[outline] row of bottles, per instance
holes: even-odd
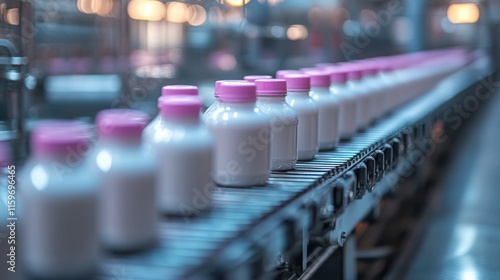
[[[319,151],[333,150],[342,139],[348,139],[380,118],[431,88],[440,80],[467,63],[467,57],[462,50],[448,50],[335,64],[320,64],[313,68],[278,71],[276,80],[269,76],[248,76],[241,80],[216,81],[214,94],[217,100],[204,112],[195,86],[165,86],[158,101],[159,115],[148,124],[148,117],[140,111],[123,109],[101,111],[96,118],[96,130],[78,122],[66,121],[42,123],[35,128],[32,135],[32,155],[25,165],[19,179],[23,202],[23,216],[24,254],[28,271],[39,277],[72,279],[92,272],[99,258],[100,245],[111,251],[128,252],[144,249],[155,244],[158,213],[173,216],[191,216],[210,209],[212,190],[216,185],[243,187],[266,184],[271,170],[289,170],[294,168],[297,160],[312,160]]]

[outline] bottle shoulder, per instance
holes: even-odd
[[[98,182],[97,176],[94,175],[88,165],[84,163],[77,165],[73,165],[67,161],[47,160],[31,158],[25,164],[21,170],[19,175],[20,191],[27,195],[37,195],[35,194],[54,196],[77,196],[94,195],[97,190]]]
[[[264,125],[269,122],[269,118],[262,109],[257,106],[251,106],[243,107],[233,106],[230,104],[222,104],[209,113],[206,113],[203,118],[206,125],[210,127],[219,125],[226,126]]]
[[[147,144],[151,145],[155,147],[162,146],[192,147],[193,149],[202,146],[210,146],[213,142],[212,136],[207,126],[201,122],[193,124],[186,124],[164,121],[160,129],[156,130],[150,137]]]
[[[260,103],[258,101],[257,105],[261,110],[264,113],[270,118],[271,122],[276,121],[280,121],[284,122],[288,125],[298,125],[298,117],[296,111],[285,101],[278,103],[268,103],[264,102]]]
[[[89,168],[97,172],[115,172],[126,173],[131,175],[141,173],[147,173],[155,170],[155,159],[154,155],[148,152],[144,146],[129,148],[110,145],[103,145],[95,148],[88,157],[87,162]]]
[[[315,111],[319,110],[318,104],[317,103],[312,97],[308,96],[287,96],[286,102],[287,100],[287,102],[296,112],[300,110],[310,110]]]
[[[338,103],[339,99],[336,95],[328,91],[329,92],[314,93],[313,91],[311,94],[311,98],[319,105],[328,104],[333,105]]]

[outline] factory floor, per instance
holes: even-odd
[[[500,174],[500,97],[498,93],[491,95],[490,100],[484,103],[487,107],[479,112],[477,117],[473,120],[465,131],[450,161],[450,166],[440,183],[439,191],[433,198],[429,208],[425,212],[420,230],[414,233],[414,244],[407,248],[410,252],[401,260],[389,279],[413,279],[417,280],[426,279],[462,279],[466,280],[479,279],[500,279],[500,184],[498,179]]]

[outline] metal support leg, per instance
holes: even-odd
[[[343,260],[342,259],[343,267],[343,271],[342,280],[354,280],[357,278],[356,255],[356,236],[352,233],[347,238],[342,248]]]

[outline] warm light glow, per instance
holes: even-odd
[[[111,14],[113,7],[113,0],[78,0],[77,3],[77,7],[80,12],[87,14],[97,14],[101,16],[108,16]]]
[[[92,4],[93,0],[78,0],[77,2],[77,6],[78,10],[82,12],[83,13],[87,14],[91,14],[93,13],[92,8]]]
[[[92,11],[97,14],[101,16],[106,16],[110,14],[111,14],[113,7],[113,0],[93,0],[92,3]]]
[[[183,3],[179,2],[171,2],[166,4],[166,15],[165,19],[168,21],[178,23],[183,23],[187,21],[188,21],[191,16],[191,11],[187,5]]]
[[[189,19],[188,18],[188,23],[193,26],[197,26],[202,25],[205,21],[207,16],[206,13],[205,9],[201,6],[196,4],[195,5],[191,5],[189,8],[191,12],[190,13],[191,15]]]
[[[5,17],[6,22],[11,25],[19,25],[19,9],[17,8],[12,8],[14,9],[9,9],[6,14]]]
[[[162,2],[154,0],[132,0],[128,5],[127,9],[129,17],[136,20],[159,21],[165,18],[165,6]]]
[[[302,40],[307,38],[308,34],[307,28],[305,26],[301,25],[293,25],[289,27],[287,31],[287,35],[288,39],[293,40]]]
[[[451,4],[448,8],[447,12],[447,16],[450,21],[455,24],[466,23],[475,23],[479,20],[480,12],[478,6],[472,3],[457,3],[455,4]]]
[[[221,0],[221,3],[226,4],[233,7],[240,7],[244,5],[245,5],[251,1],[252,0]]]

